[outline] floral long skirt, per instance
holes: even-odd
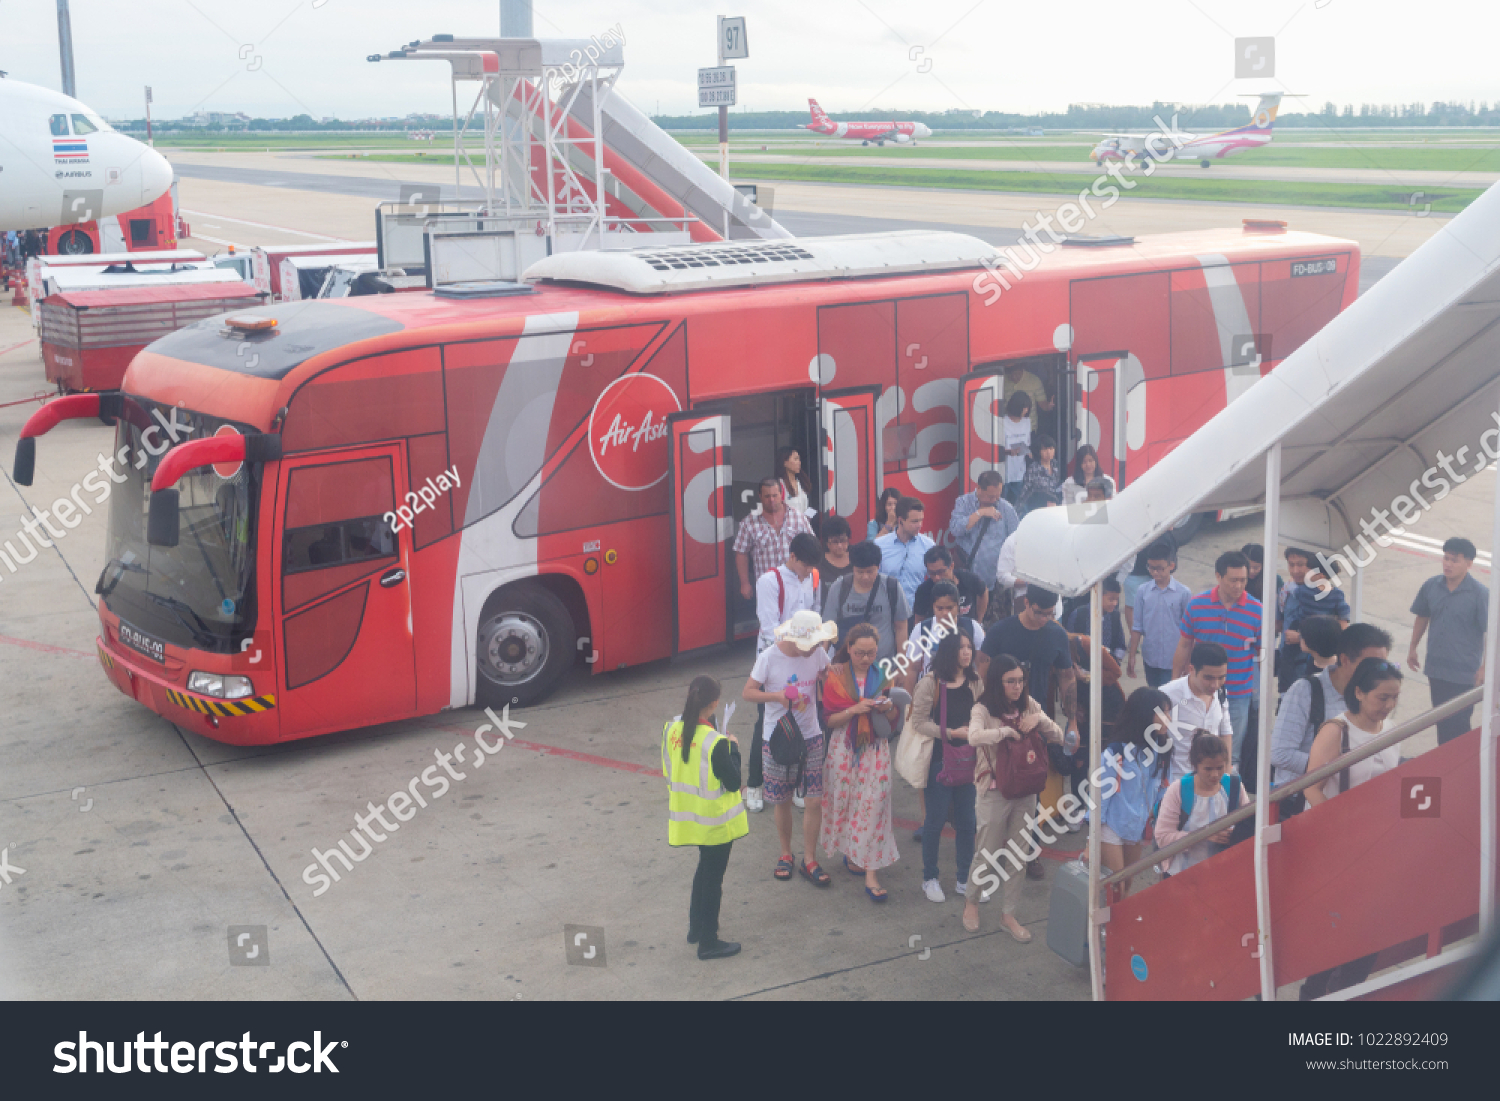
[[[824,767],[820,845],[827,852],[839,852],[860,868],[878,870],[896,862],[899,856],[895,843],[892,821],[892,761],[889,743],[879,738],[856,756],[843,729],[831,734]]]

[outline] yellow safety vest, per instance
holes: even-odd
[[[661,745],[662,771],[669,788],[668,840],[671,846],[720,845],[748,834],[746,809],[738,790],[725,791],[713,772],[710,761],[714,746],[724,737],[707,724],[700,726],[686,761],[682,759],[681,745],[683,722],[678,720],[666,723]]]

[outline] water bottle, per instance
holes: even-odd
[[[1079,733],[1076,729],[1070,728],[1065,733],[1063,743],[1064,752],[1072,756],[1077,750],[1080,743],[1080,738]]]

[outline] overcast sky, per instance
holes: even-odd
[[[1500,30],[1500,4],[1413,4],[1400,0],[1077,0],[1019,5],[1011,0],[745,0],[731,9],[690,0],[535,0],[535,30],[538,37],[589,37],[619,24],[627,41],[620,90],[647,112],[696,112],[696,67],[714,64],[717,12],[746,16],[750,58],[737,62],[741,105],[754,109],[802,109],[812,95],[828,110],[965,108],[1025,112],[1063,109],[1070,103],[1232,103],[1238,93],[1278,90],[1307,94],[1302,104],[1500,99],[1500,69],[1493,57]],[[78,97],[108,117],[140,117],[143,85],[154,86],[156,117],[175,118],[200,110],[243,111],[254,116],[367,117],[450,110],[446,65],[366,62],[365,57],[435,33],[497,35],[499,0],[266,0],[71,0]],[[14,78],[60,89],[55,0],[0,0],[0,67]],[[1235,79],[1235,36],[1276,36],[1275,78]]]

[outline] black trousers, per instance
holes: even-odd
[[[1378,956],[1373,954],[1349,962],[1329,970],[1312,975],[1305,980],[1299,993],[1299,1001],[1309,1001],[1358,984],[1367,979]]]
[[[757,704],[757,717],[751,744],[748,765],[747,787],[758,788],[763,785],[763,762],[762,758],[763,742],[764,704]]]
[[[693,882],[690,906],[690,931],[697,933],[702,944],[711,943],[717,938],[723,883],[733,841],[719,845],[699,846],[699,861]]]
[[[1456,738],[1472,729],[1473,705],[1437,723],[1438,743],[1443,744]],[[1429,677],[1429,683],[1432,706],[1436,707],[1474,687],[1473,685],[1439,680]]]

